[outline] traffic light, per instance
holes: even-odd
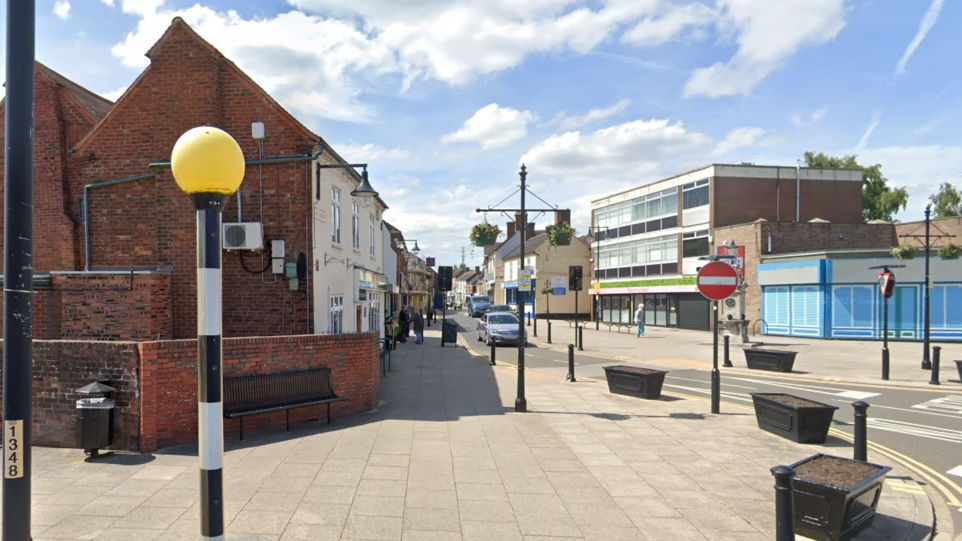
[[[438,269],[438,287],[439,291],[446,292],[452,291],[453,266],[440,266]]]
[[[569,266],[569,289],[573,291],[582,291],[582,266]]]

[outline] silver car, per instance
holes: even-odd
[[[481,316],[478,323],[477,331],[478,341],[484,341],[488,345],[512,344],[519,345],[519,320],[517,316],[508,312],[491,312]],[[526,330],[524,333],[524,340],[526,341],[527,335]]]

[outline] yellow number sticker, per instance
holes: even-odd
[[[12,420],[10,421],[4,421],[3,440],[3,464],[4,478],[23,478],[23,462],[22,433],[23,420]]]

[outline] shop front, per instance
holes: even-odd
[[[387,307],[388,297],[390,295],[388,281],[385,275],[359,267],[355,268],[356,299],[354,309],[354,328],[359,332],[378,332],[383,338],[384,316],[384,311]]]
[[[644,305],[645,326],[671,327],[694,330],[710,330],[710,302],[698,293],[690,291],[679,291],[680,287],[653,287],[639,288],[613,288],[601,291],[599,311],[598,315],[602,323],[625,324],[634,324],[634,315],[639,305]],[[633,290],[649,290],[644,292],[637,292]],[[670,291],[651,291],[666,289]],[[691,286],[682,286],[686,289]]]

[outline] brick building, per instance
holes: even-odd
[[[161,297],[144,301],[155,308],[166,303],[170,322],[158,327],[150,310],[132,311],[127,287],[82,285],[90,311],[64,310],[59,322],[49,318],[47,328],[38,328],[35,338],[142,339],[148,327],[154,338],[186,338],[196,335],[195,210],[186,195],[179,190],[167,165],[174,143],[183,132],[198,125],[215,125],[235,136],[248,162],[244,183],[225,209],[224,222],[261,222],[266,249],[273,240],[285,240],[285,253],[224,252],[224,336],[307,334],[313,331],[310,271],[292,289],[288,279],[273,272],[271,260],[313,262],[318,256],[312,253],[312,162],[345,163],[322,139],[295,119],[244,73],[177,17],[147,54],[151,62],[114,105],[38,63],[36,72],[35,223],[35,283],[40,305],[61,306],[57,274],[81,272],[105,282],[130,280],[134,290],[142,281],[165,284],[153,287]],[[75,329],[92,313],[120,321],[110,332],[69,333],[68,320]],[[251,132],[253,122],[264,123],[266,136],[256,141]],[[359,182],[353,170],[345,174]]]
[[[710,304],[696,291],[695,276],[714,246],[724,242],[714,234],[718,228],[764,220],[776,223],[824,220],[835,223],[858,224],[862,221],[862,172],[857,170],[801,168],[794,167],[714,164],[706,167],[601,198],[592,202],[593,250],[597,251],[593,260],[593,281],[598,283],[600,294],[594,295],[594,317],[607,322],[631,324],[636,306],[643,303],[646,307],[646,324],[704,330],[710,327]],[[736,314],[745,313],[742,305],[731,310]]]

